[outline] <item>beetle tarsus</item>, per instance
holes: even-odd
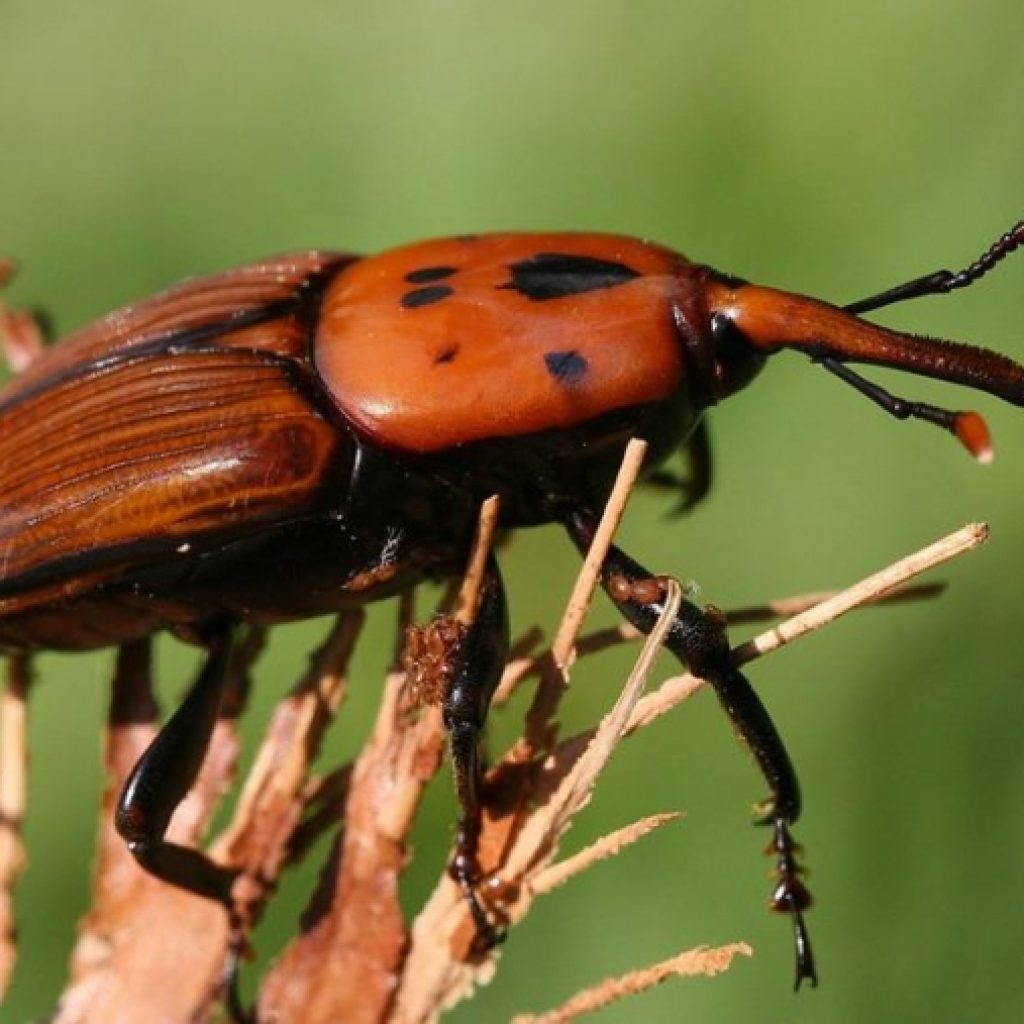
[[[472,952],[476,955],[483,955],[504,942],[507,934],[506,929],[494,921],[480,897],[478,889],[481,872],[475,851],[475,837],[472,843],[473,853],[457,852],[450,866],[450,874],[461,890],[475,927],[476,933],[472,946]],[[458,847],[463,843],[463,835],[460,831]]]
[[[797,859],[803,850],[792,838],[788,821],[785,817],[776,815],[770,822],[773,827],[773,838],[767,852],[776,854],[776,885],[769,902],[770,908],[775,911],[788,914],[793,922],[795,957],[795,990],[799,990],[804,980],[815,988],[818,983],[815,961],[808,931],[802,913],[811,907],[813,900],[802,878],[804,869]]]
[[[794,944],[796,952],[796,961],[794,991],[799,991],[803,982],[807,981],[811,988],[816,988],[818,984],[818,978],[815,960],[803,914],[799,907],[793,906],[789,910],[794,930]]]

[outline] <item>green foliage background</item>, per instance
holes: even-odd
[[[1024,210],[1024,7],[1012,0],[863,0],[855,4],[614,0],[248,3],[0,0],[0,249],[24,263],[11,299],[48,306],[65,330],[180,277],[311,244],[370,251],[422,236],[503,228],[591,228],[648,236],[747,277],[844,302],[939,266],[962,266]],[[648,565],[700,582],[701,598],[726,607],[846,582],[973,518],[993,524],[990,546],[941,573],[951,589],[937,602],[859,614],[753,670],[804,778],[806,844],[818,906],[811,916],[823,986],[792,997],[788,925],[763,912],[767,866],[745,811],[764,789],[707,694],[624,749],[570,841],[574,847],[641,814],[681,807],[688,817],[542,903],[507,945],[498,979],[451,1021],[493,1021],[554,1004],[583,985],[696,944],[748,939],[757,953],[720,980],[670,984],[601,1018],[608,1021],[1006,1021],[1020,1019],[1024,938],[1024,768],[1023,413],[992,400],[905,378],[896,387],[913,397],[984,409],[1000,447],[995,466],[982,470],[934,429],[895,423],[799,357],[781,356],[751,389],[712,414],[718,461],[714,495],[688,522],[666,520],[657,496],[636,498],[622,539]],[[3,1021],[38,1019],[53,1005],[88,884],[108,656],[43,656],[33,706],[29,868],[19,892],[23,960]],[[983,342],[1024,358],[1024,259],[1018,258],[973,291],[886,312],[886,323]],[[504,558],[517,627],[552,623],[576,560],[557,531],[521,536]],[[332,764],[356,750],[373,709],[392,612],[376,609],[348,706],[330,741]],[[412,907],[443,863],[453,802],[443,785],[431,794],[406,892]],[[261,674],[263,707],[299,667],[323,623],[280,629]],[[566,713],[567,729],[592,721],[610,699],[625,662],[607,659],[582,669]],[[291,927],[307,880],[294,886],[257,940],[268,956]],[[179,694],[195,655],[166,641],[161,649],[167,700]],[[496,722],[498,747],[516,726],[514,710]]]

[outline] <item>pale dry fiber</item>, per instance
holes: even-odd
[[[700,947],[684,952],[652,966],[627,973],[619,977],[606,979],[599,984],[578,993],[557,1009],[539,1015],[525,1014],[515,1016],[510,1024],[566,1024],[583,1016],[594,1013],[621,999],[637,995],[673,977],[713,976],[727,970],[736,955],[752,956],[753,950],[746,943],[735,943],[716,948]]]
[[[211,847],[215,857],[243,871],[235,890],[246,922],[256,922],[282,871],[306,852],[315,836],[345,823],[293,940],[260,981],[257,1009],[263,1021],[424,1022],[438,1020],[446,1007],[466,998],[497,969],[497,952],[476,952],[472,922],[455,886],[445,875],[410,929],[399,910],[398,886],[410,854],[407,838],[424,789],[441,764],[444,738],[437,707],[417,707],[400,670],[389,673],[374,731],[353,766],[330,766],[323,776],[313,771],[321,737],[343,699],[348,659],[360,633],[361,615],[344,616],[274,715],[228,829]],[[109,780],[102,810],[93,906],[81,926],[70,983],[54,1019],[61,1022],[213,1020],[217,1012],[230,936],[223,911],[142,875],[110,827],[112,805],[131,765],[154,733],[156,716],[150,689],[148,644],[127,646],[119,657],[105,757]],[[671,680],[648,698],[641,696],[646,668],[658,641],[650,640],[614,708],[594,731],[560,740],[553,721],[576,653],[621,641],[628,631],[606,631],[593,641],[574,641],[593,586],[592,572],[572,600],[553,652],[535,655],[536,635],[518,644],[497,699],[533,674],[542,677],[522,740],[490,770],[481,857],[492,878],[486,894],[495,914],[512,925],[527,912],[533,900],[678,816],[668,812],[625,826],[564,861],[557,860],[559,843],[573,818],[586,804],[602,769],[619,742],[700,686],[691,676]],[[258,634],[238,657],[232,694],[199,782],[172,823],[179,841],[197,841],[234,772],[238,749],[234,720],[242,710]],[[541,1020],[567,1020],[672,976],[706,970],[745,950],[739,946],[693,952],[600,984]],[[0,843],[0,879],[5,900],[18,866],[19,781],[28,754],[23,742],[24,699],[15,685],[4,707],[4,793],[12,792],[6,844]],[[608,521],[616,522],[641,456],[634,450]],[[856,598],[871,601],[893,582],[887,576]],[[471,616],[474,599],[464,591],[457,615]],[[977,530],[954,543],[964,547],[977,541]],[[486,540],[476,548],[476,563],[486,556]],[[403,604],[401,623],[411,620],[409,602]],[[789,637],[785,623],[769,635]]]
[[[28,720],[27,698],[31,680],[28,662],[24,657],[13,656],[8,663],[6,686],[0,702],[0,1000],[7,988],[16,960],[16,931],[12,900],[13,888],[26,862],[21,833],[26,801],[27,740]],[[10,259],[0,259],[0,353],[12,372],[17,372],[29,364],[43,349],[42,337],[34,319],[29,313],[9,310],[3,299],[2,290],[16,272],[16,265]]]
[[[22,838],[22,828],[26,806],[28,754],[27,735],[27,702],[30,679],[27,661],[24,657],[11,657],[7,666],[7,682],[0,700],[0,999],[7,987],[16,962],[16,931],[12,897],[15,884],[27,861]]]

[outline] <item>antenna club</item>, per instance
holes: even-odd
[[[973,412],[961,412],[956,414],[952,426],[954,434],[980,465],[990,465],[994,460],[994,449],[989,429],[984,419],[980,414]]]

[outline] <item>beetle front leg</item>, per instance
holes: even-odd
[[[229,912],[233,909],[231,891],[236,872],[216,865],[203,851],[173,843],[163,839],[173,813],[195,782],[209,745],[227,679],[234,645],[232,627],[218,626],[208,640],[208,656],[187,698],[163,726],[131,772],[121,794],[115,816],[115,826],[141,867],[160,879],[202,897],[220,902]]]
[[[463,892],[477,929],[479,943],[487,949],[501,941],[504,934],[491,921],[480,900],[477,889],[481,874],[478,856],[478,845],[482,821],[480,739],[492,695],[501,677],[509,653],[509,624],[503,583],[495,559],[491,556],[486,567],[477,612],[458,649],[456,664],[443,700],[442,713],[453,764],[454,779],[459,808],[455,848],[449,871]]]
[[[799,848],[791,836],[790,827],[800,815],[801,800],[798,780],[782,740],[764,706],[744,675],[733,665],[723,615],[715,609],[703,610],[684,600],[666,637],[665,646],[697,675],[711,683],[720,702],[740,736],[753,755],[771,791],[768,800],[760,807],[756,823],[773,826],[773,840],[768,850],[776,855],[776,885],[769,901],[772,909],[790,914],[794,925],[797,989],[804,980],[817,985],[815,963],[802,913],[811,906],[811,897],[801,878],[803,870],[797,859]],[[664,590],[654,576],[612,545],[601,568],[601,584],[627,620],[646,635],[656,624],[664,606]],[[565,517],[565,526],[583,554],[593,540],[598,520],[591,512],[577,511]]]

